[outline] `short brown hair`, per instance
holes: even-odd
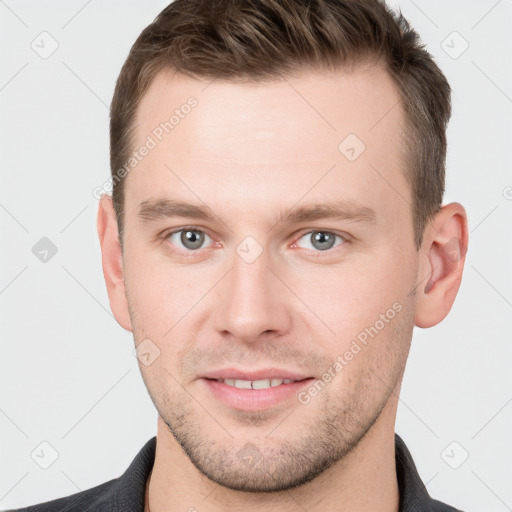
[[[383,62],[401,95],[405,121],[402,138],[406,154],[404,172],[412,191],[413,202],[411,206],[416,248],[420,249],[426,224],[441,207],[445,184],[446,126],[451,115],[450,88],[446,79],[402,14],[393,12],[381,0],[175,0],[162,11],[151,24],[144,29],[132,47],[118,78],[111,106],[110,132],[111,146],[110,160],[113,183],[113,200],[122,248],[124,207],[123,180],[118,178],[117,171],[123,168],[133,150],[136,110],[152,79],[163,69],[173,69],[189,77],[225,80],[235,82],[252,82],[270,80],[308,68],[336,70],[343,66],[373,59]]]

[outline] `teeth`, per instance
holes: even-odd
[[[234,379],[218,379],[219,382],[223,382],[227,385],[241,389],[266,389],[272,387],[278,386],[282,384],[288,384],[296,381],[289,379],[266,379],[253,381]]]

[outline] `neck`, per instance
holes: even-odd
[[[237,491],[220,486],[203,475],[190,461],[161,418],[158,418],[157,443],[154,465],[146,489],[145,512],[170,512],[186,510],[206,512],[259,511],[271,512],[275,511],[286,512],[301,509],[311,512],[330,510],[344,510],[354,512],[377,510],[381,512],[399,512],[399,491],[396,473],[394,439],[394,424],[396,415],[397,397],[392,397],[377,420],[352,451],[309,483],[287,491],[268,493],[252,493]]]

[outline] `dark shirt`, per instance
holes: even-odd
[[[156,437],[152,437],[143,447],[127,469],[120,477],[84,491],[44,503],[5,512],[144,512],[145,485],[154,463],[156,444]],[[411,455],[403,440],[395,432],[395,455],[397,476],[400,498],[399,512],[461,512],[454,508],[431,498],[420,478]]]

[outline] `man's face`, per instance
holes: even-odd
[[[125,229],[123,269],[131,323],[137,345],[145,340],[159,356],[150,364],[139,367],[159,414],[194,464],[207,477],[225,486],[242,490],[279,490],[308,481],[345,456],[380,418],[392,432],[396,402],[413,330],[418,257],[414,244],[410,190],[404,178],[400,134],[403,118],[397,91],[384,70],[374,67],[333,74],[305,73],[292,79],[253,85],[202,82],[161,71],[139,105],[135,149],[146,143],[148,134],[157,144],[128,176],[125,185]],[[242,377],[252,372],[258,381],[292,374],[295,381],[266,389],[239,389],[216,378]],[[160,201],[160,214],[166,200],[211,210],[212,218],[186,216],[182,206],[174,216],[156,215],[154,205]],[[193,96],[198,105],[181,110],[178,123],[158,140],[155,129]],[[346,210],[347,215],[326,216],[313,208],[331,206]]]

